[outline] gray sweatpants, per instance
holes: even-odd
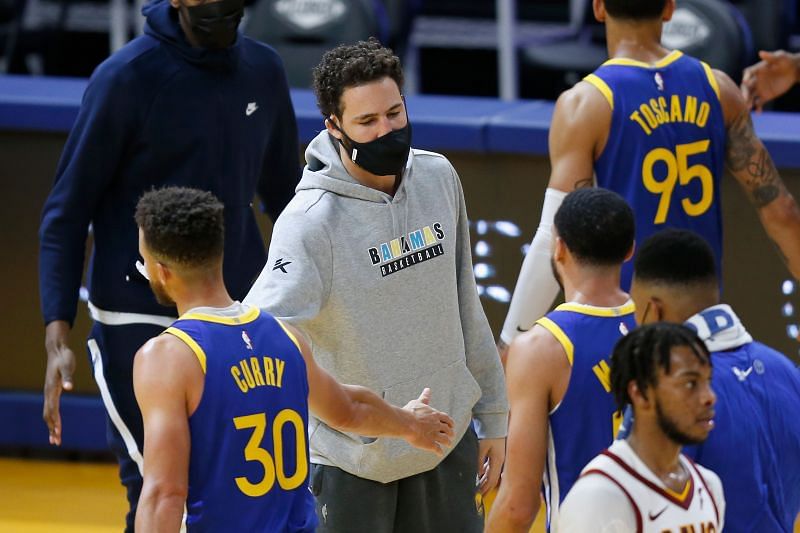
[[[385,484],[357,477],[335,467],[312,464],[311,489],[316,498],[316,510],[319,521],[318,532],[323,533],[470,533],[483,531],[483,519],[478,513],[475,500],[478,453],[478,438],[471,427],[450,454],[433,470]]]

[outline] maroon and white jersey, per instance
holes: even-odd
[[[583,533],[587,532],[608,533],[716,533],[722,532],[725,504],[721,481],[716,474],[696,464],[681,454],[679,459],[690,476],[683,490],[679,493],[669,489],[640,459],[625,440],[617,440],[606,450],[590,461],[561,505],[558,533]]]

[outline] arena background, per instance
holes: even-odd
[[[37,269],[38,241],[37,236],[41,207],[52,184],[53,173],[66,137],[56,133],[2,131],[0,135],[0,198],[4,198],[5,208],[0,211],[0,242],[4,243],[3,275],[0,279],[0,292],[9,304],[3,312],[5,319],[0,322],[0,338],[5,339],[4,370],[0,374],[0,390],[40,392],[42,386],[46,359],[43,348],[43,327],[39,306]],[[496,275],[480,281],[483,286],[513,289],[522,259],[521,248],[529,242],[538,223],[544,191],[550,173],[547,157],[496,153],[472,153],[461,151],[444,151],[459,172],[463,184],[472,228],[473,245],[482,240],[491,247],[492,257],[473,259],[496,269]],[[755,338],[774,346],[797,361],[799,344],[787,336],[787,325],[792,321],[782,315],[783,305],[793,297],[786,298],[781,291],[782,282],[790,276],[761,226],[756,214],[733,178],[725,176],[722,189],[724,216],[724,300],[733,306]],[[77,393],[96,393],[86,356],[85,342],[90,322],[85,306],[81,304],[70,344],[78,356],[75,384]],[[485,295],[481,299],[493,330],[497,335],[508,305]],[[475,221],[512,221],[519,227],[520,237],[507,236],[493,229],[489,223],[486,235],[478,235]],[[781,168],[781,174],[792,193],[800,199],[800,169]],[[259,217],[268,242],[271,229],[268,219],[263,215]],[[792,120],[798,131],[796,150],[800,151],[800,121]]]
[[[0,242],[3,246],[0,292],[5,304],[0,325],[4,346],[0,376],[0,531],[119,531],[125,498],[105,448],[104,412],[86,358],[85,340],[90,324],[85,304],[81,304],[70,343],[77,356],[74,392],[63,396],[64,446],[59,451],[49,446],[41,412],[45,361],[37,279],[38,231],[41,209],[88,76],[99,62],[142,28],[136,11],[142,0],[100,2],[84,0],[0,0],[0,199]],[[496,336],[502,323],[526,246],[537,226],[549,168],[545,146],[553,99],[588,71],[586,63],[604,55],[602,28],[591,19],[588,0],[382,0],[388,9],[379,16],[369,15],[350,36],[378,35],[403,57],[408,77],[407,92],[415,146],[447,154],[462,178],[471,222],[474,259],[484,307]],[[735,309],[755,338],[775,347],[798,362],[798,289],[784,285],[789,276],[739,186],[727,175],[722,188],[725,236],[723,299]],[[708,60],[738,79],[742,67],[754,61],[756,49],[800,49],[797,0],[678,0],[678,6],[692,11],[665,33],[682,43],[678,47]],[[800,114],[768,113],[756,118],[756,130],[765,140],[789,189],[800,199]],[[308,68],[296,62],[303,52],[292,46],[313,42],[329,47],[349,29],[331,23],[310,40],[275,34],[276,28],[258,27],[258,10],[279,0],[246,0],[249,7],[245,25],[251,36],[258,33],[282,52],[294,87],[307,86]],[[292,91],[303,143],[323,126],[308,90]],[[293,15],[303,17],[302,10],[329,8],[339,0],[280,0],[297,8]],[[772,107],[779,111],[800,111],[800,89],[796,88]],[[515,18],[515,39],[496,27]],[[265,216],[259,216],[267,243],[271,227]],[[379,3],[371,0],[342,0],[344,5]]]

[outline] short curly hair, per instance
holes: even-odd
[[[135,214],[136,223],[142,231],[149,251],[158,258],[190,269],[206,268],[216,263],[221,259],[224,248],[224,206],[212,193],[192,188],[176,187],[167,187],[146,192],[139,200]]]
[[[633,211],[623,198],[615,192],[600,188],[588,187],[578,189],[568,194],[555,214],[554,222],[558,235],[576,259],[585,265],[600,266],[612,266],[622,264],[634,243],[635,224]]]
[[[319,109],[324,117],[334,116],[342,117],[341,97],[345,89],[361,85],[389,77],[397,83],[398,87],[402,89],[404,78],[400,60],[391,49],[382,46],[377,39],[371,38],[367,41],[360,41],[354,44],[342,44],[325,53],[321,61],[313,70],[313,85]]]

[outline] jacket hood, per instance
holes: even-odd
[[[301,179],[297,187],[296,191],[315,189],[320,189],[332,192],[338,195],[379,203],[392,203],[392,197],[383,192],[361,184],[347,172],[341,160],[338,148],[338,142],[324,129],[308,145],[305,152],[306,165]],[[404,185],[409,176],[408,169],[414,152],[410,151],[403,178],[394,198],[399,199],[405,196]]]
[[[188,62],[207,68],[232,68],[237,64],[239,59],[241,42],[243,38],[241,31],[237,32],[237,39],[228,49],[214,50],[193,47],[187,40],[178,20],[178,11],[171,6],[169,0],[152,0],[143,6],[142,13],[146,19],[144,30],[146,34],[162,42]]]

